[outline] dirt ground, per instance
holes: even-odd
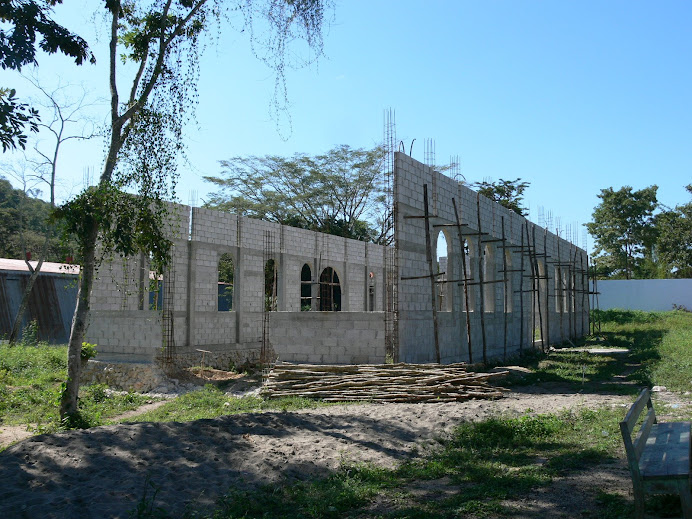
[[[625,411],[631,398],[611,395],[572,393],[557,385],[545,384],[540,387],[515,388],[502,399],[491,401],[480,400],[450,404],[374,404],[330,407],[292,412],[270,412],[229,416],[186,423],[131,423],[26,438],[0,453],[0,518],[124,518],[135,508],[147,489],[157,488],[155,503],[178,515],[188,507],[197,509],[209,506],[229,488],[250,489],[266,483],[296,480],[324,474],[345,462],[368,462],[390,467],[450,432],[454,425],[463,420],[475,421],[499,414],[520,415],[526,412],[546,413],[583,407],[620,406]],[[631,497],[631,483],[625,462],[603,463],[588,473],[556,479],[550,487],[539,490],[520,502],[513,502],[518,518],[575,517],[595,517],[595,497],[600,490]],[[423,496],[454,491],[445,480],[421,483],[419,488],[408,489]],[[386,508],[387,503],[373,503],[373,514],[379,506]]]

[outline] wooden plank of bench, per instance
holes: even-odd
[[[634,442],[633,443],[637,462],[640,458],[646,446],[653,427],[656,423],[656,418],[654,410],[652,406],[647,412],[646,417]]]
[[[646,443],[646,447],[639,461],[640,472],[643,480],[689,478],[690,468],[690,434],[691,422],[671,422],[655,424],[652,428]]]
[[[630,435],[635,428],[639,416],[646,405],[651,409],[653,408],[650,399],[650,393],[648,388],[644,388],[629,410],[621,423],[627,423],[627,431]]]

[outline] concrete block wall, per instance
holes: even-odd
[[[462,239],[467,242],[470,252],[467,261],[468,278],[479,281],[483,262],[488,261],[484,271],[485,280],[503,280],[504,261],[507,261],[508,281],[482,285],[474,284],[468,286],[469,312],[466,312],[463,288],[457,283],[448,282],[445,288],[449,302],[438,311],[440,353],[442,362],[469,361],[466,320],[470,320],[473,361],[482,360],[481,311],[484,319],[487,357],[496,357],[517,352],[521,345],[526,348],[533,346],[533,313],[538,314],[538,307],[533,307],[531,293],[520,294],[521,290],[530,290],[530,259],[524,256],[524,272],[513,272],[521,268],[521,251],[522,235],[527,233],[538,254],[541,272],[541,315],[543,323],[543,335],[552,343],[588,332],[588,300],[573,290],[582,288],[582,275],[566,264],[586,265],[586,252],[461,184],[402,153],[395,153],[396,235],[400,278],[428,275],[429,269],[426,256],[424,210],[423,187],[427,183],[432,245],[435,252],[439,232],[443,229],[448,246],[447,280],[458,280],[464,278],[461,262],[461,244],[455,224],[456,219],[452,197],[456,202],[463,233]],[[398,289],[399,327],[399,360],[411,362],[429,362],[435,359],[430,279],[400,280]],[[565,272],[563,290],[555,286],[556,267]],[[524,337],[520,335],[522,308]],[[483,259],[483,250],[487,250],[488,260]],[[481,308],[481,289],[485,304]],[[507,312],[505,308],[505,289],[507,293]],[[569,300],[569,304],[560,304],[564,300]],[[505,243],[503,247],[503,222]]]
[[[103,310],[93,309],[86,341],[97,344],[97,350],[99,354],[99,360],[126,360],[131,362],[138,361],[146,362],[154,359],[161,349],[162,343],[162,336],[161,313],[152,311],[124,310]]]
[[[170,235],[174,243],[171,267],[164,277],[166,320],[161,320],[161,313],[148,309],[148,266],[145,258],[114,258],[102,265],[92,296],[92,319],[86,340],[97,343],[103,355],[153,359],[163,344],[162,324],[172,321],[173,351],[180,358],[199,363],[199,349],[211,351],[207,362],[221,366],[257,359],[263,336],[264,264],[270,256],[277,265],[277,311],[269,314],[268,343],[280,360],[329,363],[380,362],[384,359],[387,248],[380,246],[205,209],[171,204]],[[550,343],[588,332],[588,298],[573,295],[584,286],[584,277],[567,264],[587,265],[585,252],[457,182],[398,152],[394,162],[398,278],[428,275],[423,214],[423,184],[428,184],[433,249],[442,229],[448,244],[446,299],[439,312],[441,362],[470,361],[466,323],[470,322],[473,361],[482,360],[481,315],[484,319],[487,355],[492,358],[533,346],[534,326],[540,309],[542,328],[537,332]],[[409,363],[434,361],[431,285],[428,278],[398,281],[398,358]],[[340,282],[342,307],[339,312],[319,312],[319,276],[328,266],[336,271]],[[232,254],[234,266],[233,306],[230,311],[218,312],[218,262],[223,253]],[[523,236],[533,244],[539,258],[540,282],[540,305],[533,303],[530,292],[531,264],[519,249]],[[506,257],[509,282],[468,286],[468,310],[464,290],[458,280],[467,277],[478,282],[487,248],[486,279],[502,280]],[[301,312],[301,270],[306,263],[311,268],[312,312]],[[464,236],[459,238],[452,199],[456,200]],[[462,240],[468,244],[467,273],[462,271]]]
[[[275,312],[270,315],[270,341],[279,360],[288,362],[330,364],[385,363],[384,335],[384,320],[381,313],[365,312],[303,312],[297,313]]]
[[[384,248],[376,245],[201,208],[191,208],[172,204],[169,225],[173,247],[171,267],[164,277],[166,316],[172,318],[173,352],[179,358],[197,364],[200,360],[200,348],[211,352],[204,361],[224,367],[258,359],[262,340],[264,297],[264,266],[266,257],[274,259],[278,271],[277,294],[278,311],[270,314],[269,345],[281,359],[318,359],[322,362],[380,362],[384,360],[384,320],[382,296],[385,291]],[[103,359],[153,360],[161,349],[163,340],[161,312],[148,310],[148,265],[143,257],[135,258],[115,258],[104,264],[94,285],[91,324],[87,335],[90,342],[96,342]],[[319,277],[324,268],[332,267],[339,277],[343,308],[338,312],[301,312],[301,271],[305,263],[309,265],[312,277],[313,310],[319,308]],[[218,263],[224,252],[232,255],[234,268],[233,303],[230,311],[218,311]],[[370,284],[375,292],[374,312],[366,313]]]

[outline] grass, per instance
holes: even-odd
[[[222,389],[214,385],[208,384],[202,389],[184,394],[154,410],[127,419],[122,421],[169,422],[173,421],[182,422],[215,417],[232,414],[256,412],[271,410],[288,411],[300,409],[322,407],[335,404],[328,404],[313,400],[302,398],[284,398],[273,400],[266,400],[259,397],[247,396],[242,398],[230,397],[225,394]]]
[[[439,447],[421,458],[406,462],[392,470],[365,465],[345,466],[327,478],[290,485],[267,486],[256,492],[231,492],[219,502],[219,507],[207,517],[218,519],[232,519],[246,517],[293,518],[382,517],[434,518],[439,517],[495,517],[513,514],[511,501],[549,485],[555,476],[588,469],[594,464],[613,459],[619,445],[617,430],[617,411],[604,409],[596,411],[585,410],[578,414],[565,413],[558,415],[527,415],[517,418],[493,418],[484,422],[460,424],[451,438],[440,443]],[[619,510],[624,514],[631,513],[631,506],[627,503]],[[611,500],[603,498],[603,511],[612,506]]]
[[[578,342],[577,346],[592,348],[626,348],[630,353],[592,354],[585,352],[576,352],[571,348],[553,351],[549,355],[532,352],[516,362],[532,369],[532,373],[519,377],[510,378],[509,383],[515,385],[531,385],[536,383],[557,382],[570,386],[573,390],[636,394],[642,386],[661,385],[676,391],[692,391],[692,313],[683,311],[652,312],[609,310],[605,311],[594,311],[593,318],[600,320],[601,328],[599,332]],[[622,380],[614,380],[615,375],[625,374]]]
[[[12,347],[3,343],[0,347],[0,425],[25,425],[30,429],[39,432],[52,432],[63,428],[59,418],[58,407],[61,384],[67,376],[66,362],[67,356],[67,347],[42,344],[35,346],[17,345]],[[80,389],[79,409],[81,417],[80,423],[82,427],[90,427],[104,424],[109,418],[139,407],[152,399],[136,393],[121,394],[108,391],[106,386],[101,384],[83,385]]]
[[[324,518],[332,517],[433,518],[470,517],[510,517],[517,512],[511,504],[550,485],[554,477],[589,471],[594,465],[611,461],[621,463],[622,449],[618,425],[623,409],[603,409],[553,415],[528,415],[517,418],[496,417],[479,423],[461,423],[452,438],[439,444],[438,448],[393,470],[361,465],[343,467],[327,478],[288,485],[269,486],[254,492],[231,491],[208,517],[218,519],[249,517]],[[556,382],[572,388],[575,392],[604,391],[636,395],[642,385],[664,385],[678,391],[690,389],[692,358],[691,344],[692,314],[680,311],[660,313],[608,311],[595,315],[601,322],[601,333],[584,339],[578,346],[628,348],[627,354],[590,354],[586,352],[556,351],[548,355],[530,354],[516,362],[534,370],[527,377],[510,379],[511,384],[533,384],[541,382]],[[593,498],[593,510],[575,511],[576,515],[615,519],[633,516],[633,504],[621,495],[599,490]],[[659,514],[664,509],[679,514],[679,501],[665,497],[649,498],[649,506]],[[624,374],[624,384],[614,381],[614,376]],[[420,494],[420,488],[428,488],[427,493]]]

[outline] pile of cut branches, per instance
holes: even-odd
[[[474,399],[488,399],[499,398],[507,390],[500,387],[493,387],[488,384],[489,379],[506,376],[507,372],[485,373],[468,372],[464,364],[452,364],[448,365],[428,364],[334,365],[316,365],[281,363],[273,366],[266,377],[261,394],[268,398],[286,397],[290,396],[319,399],[330,402],[364,401],[383,402],[453,402]]]

